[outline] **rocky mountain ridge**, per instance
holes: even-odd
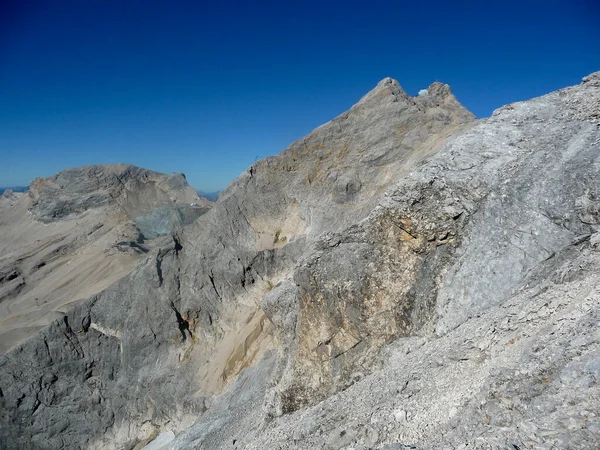
[[[598,352],[597,239],[597,189],[599,149],[600,72],[585,78],[583,84],[499,109],[491,118],[478,122],[455,99],[447,86],[435,82],[424,96],[410,98],[393,79],[384,79],[352,108],[278,155],[256,163],[221,194],[218,203],[197,221],[172,235],[170,244],[155,249],[126,277],[79,305],[0,360],[1,443],[8,448],[31,447],[140,448],[162,432],[174,438],[168,448],[426,448],[442,446],[486,448],[579,447],[598,441]]]

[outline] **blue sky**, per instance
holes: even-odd
[[[443,1],[348,1],[294,2],[105,0],[45,1],[12,0],[0,2],[0,185],[28,184],[36,176],[49,176],[65,168],[89,164],[126,162],[166,173],[184,171],[193,187],[205,190],[222,189],[256,159],[277,153],[321,124],[342,113],[385,76],[396,78],[410,96],[437,80],[450,84],[457,98],[479,117],[488,117],[495,108],[580,82],[582,76],[600,69],[600,4],[597,0]]]

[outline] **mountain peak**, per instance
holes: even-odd
[[[357,105],[368,103],[388,103],[401,101],[410,102],[410,96],[403,90],[398,81],[390,77],[386,77],[379,82],[374,88],[361,98]]]
[[[456,98],[453,94],[449,85],[437,81],[431,84],[428,89],[423,89],[417,97],[412,97],[404,91],[398,81],[389,77],[387,77],[378,82],[374,88],[361,98],[355,107],[362,107],[366,106],[379,108],[379,106],[388,105],[394,103],[402,103],[406,105],[415,106],[423,112],[440,107],[453,115],[458,117],[460,121],[465,122],[475,119],[475,116],[464,107]]]
[[[447,84],[436,81],[436,82],[432,83],[428,89],[428,95],[436,97],[444,98],[448,96],[453,95],[450,86]]]
[[[430,85],[427,89],[420,92],[418,96],[414,97],[413,99],[418,107],[433,114],[441,108],[453,116],[460,121],[467,121],[474,120],[475,116],[469,111],[457,100],[448,84],[437,81]]]

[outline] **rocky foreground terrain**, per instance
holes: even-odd
[[[393,79],[385,79],[345,113],[295,143],[279,155],[255,163],[223,192],[212,209],[188,226],[171,234],[125,277],[82,302],[0,358],[0,448],[342,449],[473,448],[597,448],[600,441],[600,278],[600,72],[584,78],[583,83],[529,101],[507,105],[479,122],[456,101],[448,86],[435,82],[424,96],[409,97]]]
[[[0,198],[0,355],[64,314],[77,302],[99,292],[132,270],[155,243],[154,239],[192,221],[208,209],[209,203],[197,197],[194,190],[189,187],[182,174],[165,175],[127,165],[104,165],[66,170],[50,178],[34,180],[27,193],[17,193],[7,190]]]

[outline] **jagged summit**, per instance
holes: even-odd
[[[382,191],[393,183],[399,173],[410,170],[417,163],[438,150],[445,137],[474,125],[474,116],[457,102],[448,101],[440,102],[430,99],[419,103],[407,95],[395,80],[386,78],[347,111],[295,142],[278,155],[256,162],[221,194],[221,201],[233,193],[242,210],[249,210],[247,215],[253,230],[246,238],[247,242],[259,241],[257,248],[271,247],[277,232],[288,239],[309,235],[311,239],[328,230],[334,230],[366,216]],[[241,195],[260,196],[270,207],[258,207],[242,200]]]
[[[440,114],[451,115],[456,122],[466,122],[475,119],[474,115],[461,105],[453,94],[449,85],[437,81],[433,83],[425,90],[428,94],[412,97],[406,93],[395,79],[387,77],[382,80],[355,105],[354,108],[368,107],[382,107],[387,104],[399,102],[416,107],[425,113],[431,114]]]
[[[401,87],[397,80],[388,77],[381,80],[374,88],[361,98],[357,105],[372,102],[381,102],[381,103],[402,101],[409,102],[411,98]]]

